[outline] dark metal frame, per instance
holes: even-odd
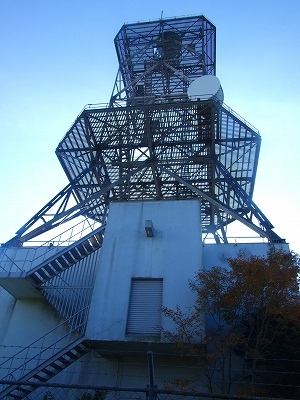
[[[115,38],[115,45],[119,63],[119,68],[110,103],[111,106],[135,104],[145,104],[177,100],[186,96],[188,85],[196,78],[207,74],[215,75],[216,43],[216,30],[214,25],[203,16],[159,20],[142,23],[128,24],[123,26]]]

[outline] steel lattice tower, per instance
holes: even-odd
[[[111,202],[175,200],[201,198],[203,222],[202,228],[205,235],[212,234],[217,242],[227,242],[225,227],[237,219],[263,237],[267,237],[271,242],[283,240],[273,232],[272,225],[252,200],[261,139],[257,130],[214,97],[192,99],[186,94],[190,85],[196,78],[216,74],[216,27],[203,16],[184,17],[123,25],[114,40],[119,63],[119,68],[108,107],[88,106],[83,110],[56,149],[57,156],[70,182],[63,190],[17,232],[17,236],[8,243],[22,243],[76,218],[86,218],[103,224]]]

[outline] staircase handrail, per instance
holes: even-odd
[[[32,247],[24,246],[23,249],[26,249],[31,256],[28,259],[26,255],[24,260],[20,260],[16,262],[11,260],[8,254],[12,247],[5,247],[1,257],[2,265],[0,265],[2,271],[8,274],[15,272],[21,273],[27,272],[25,267],[26,265],[31,266],[33,262],[35,266],[42,263],[48,257],[56,255],[60,251],[62,246],[67,247],[86,237],[87,238],[92,236],[94,232],[104,230],[105,224],[101,225],[95,229],[93,229],[94,226],[99,224],[99,222],[94,220],[92,224],[89,218],[86,218],[79,222],[58,235],[44,242],[37,247]],[[68,231],[71,235],[66,238],[62,239]],[[88,228],[89,232],[86,236],[82,236]],[[84,229],[74,231],[82,225]],[[5,264],[9,264],[9,268],[5,268]],[[7,261],[3,260],[6,256]],[[87,226],[83,225],[88,222]],[[48,247],[46,251],[43,250]],[[73,239],[77,237],[77,240]]]
[[[75,349],[76,347],[84,342],[84,338],[80,338],[70,343],[65,347],[53,355],[51,359],[48,358],[40,363],[38,366],[26,373],[20,378],[25,382],[20,385],[16,379],[1,379],[0,384],[4,386],[0,390],[0,400],[7,397],[25,398],[23,397],[29,398],[26,396],[36,388],[32,384],[37,381],[39,381],[38,377],[39,373],[47,372],[43,370],[50,366],[53,361],[59,360],[60,357],[65,355],[71,350]],[[22,394],[18,395],[13,394],[14,390],[20,390]],[[47,378],[43,378],[43,381],[46,381],[50,379],[52,374]],[[28,382],[30,382],[30,387],[28,390]],[[32,378],[36,378],[32,381],[31,380]],[[57,373],[61,371],[59,370]],[[20,387],[23,386],[23,388]]]
[[[63,255],[66,251],[66,249],[70,250],[74,248],[79,244],[85,240],[86,240],[92,237],[92,236],[105,230],[106,225],[102,225],[91,232],[85,236],[80,238],[78,241],[74,242],[70,245],[65,247],[54,253],[48,258],[44,258],[41,263],[37,265],[33,268],[28,271],[27,271],[26,275],[27,275],[36,271],[44,265],[56,259],[61,255]],[[60,246],[56,248],[58,249],[62,246]],[[39,259],[37,257],[35,260]]]

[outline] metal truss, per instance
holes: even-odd
[[[187,102],[136,106],[119,108],[87,110],[83,112],[57,149],[57,155],[70,180],[79,176],[85,168],[93,164],[94,168],[87,183],[86,176],[78,180],[76,195],[84,200],[93,192],[93,188],[102,187],[129,173],[142,162],[149,161],[149,165],[136,173],[106,193],[106,202],[115,201],[180,199],[202,197],[203,232],[223,230],[222,236],[224,241],[224,227],[235,220],[241,220],[261,235],[281,239],[271,232],[273,227],[252,200],[261,139],[257,131],[226,107],[214,101]],[[98,214],[96,204],[93,212]],[[260,226],[254,225],[254,218]]]
[[[186,94],[190,81],[207,74],[215,75],[215,27],[204,16],[198,16],[124,25],[114,39],[119,63],[119,69],[109,108],[90,107],[83,110],[56,149],[57,156],[69,180],[70,184],[53,199],[17,232],[17,236],[10,243],[22,243],[78,217],[88,218],[103,224],[110,202],[165,200],[175,200],[201,198],[203,232],[213,234],[217,242],[226,242],[226,226],[237,220],[271,241],[283,241],[273,230],[273,226],[252,200],[261,139],[257,130],[226,106],[215,99],[191,101]]]
[[[87,220],[96,221],[102,225],[105,224],[108,210],[107,193],[117,185],[121,184],[125,180],[129,179],[133,175],[144,168],[150,162],[146,161],[141,163],[134,169],[121,177],[112,183],[106,184],[100,189],[95,190],[85,198],[78,199],[78,178],[69,184],[25,224],[16,232],[16,236],[9,240],[4,246],[22,246],[23,243],[46,233],[55,228],[60,228],[69,222],[77,218],[83,217]],[[93,174],[94,168],[92,165],[81,174],[82,179],[87,175]],[[48,238],[47,243],[53,240]],[[74,199],[77,201],[74,206]]]
[[[111,106],[142,104],[162,102],[179,99],[186,96],[187,88],[193,79],[208,74],[215,75],[216,27],[203,16],[195,16],[195,17],[167,19],[143,23],[127,24],[122,27],[115,39],[115,45],[119,63],[119,69],[110,103]]]
[[[238,219],[259,234],[273,241],[281,239],[272,231],[273,226],[253,202],[252,199],[261,138],[257,132],[225,107],[214,101],[191,102],[181,103],[137,106],[133,107],[89,110],[83,111],[56,150],[57,155],[71,183],[18,232],[20,241],[27,240],[66,221],[82,215],[101,222],[111,201],[160,200],[202,198],[203,232],[212,233],[219,240],[226,242],[225,226]],[[47,217],[55,205],[57,210],[47,222]],[[42,225],[24,234],[35,224],[42,221]],[[75,205],[70,206],[71,199],[75,200]]]

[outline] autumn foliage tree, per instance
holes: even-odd
[[[199,367],[197,378],[212,392],[230,393],[234,392],[247,395],[269,395],[283,397],[277,389],[272,394],[275,372],[277,384],[284,375],[278,373],[280,369],[274,362],[289,358],[298,357],[300,365],[300,321],[300,303],[298,279],[299,273],[299,259],[296,254],[271,248],[265,257],[240,255],[235,258],[228,258],[228,268],[214,267],[208,270],[199,270],[189,286],[196,296],[195,303],[188,312],[182,311],[179,306],[174,310],[164,309],[165,315],[172,319],[176,326],[176,332],[165,332],[165,336],[176,343],[179,349],[192,357]],[[291,389],[288,396],[298,396]],[[281,354],[284,347],[286,354]],[[289,372],[295,374],[295,370]]]

